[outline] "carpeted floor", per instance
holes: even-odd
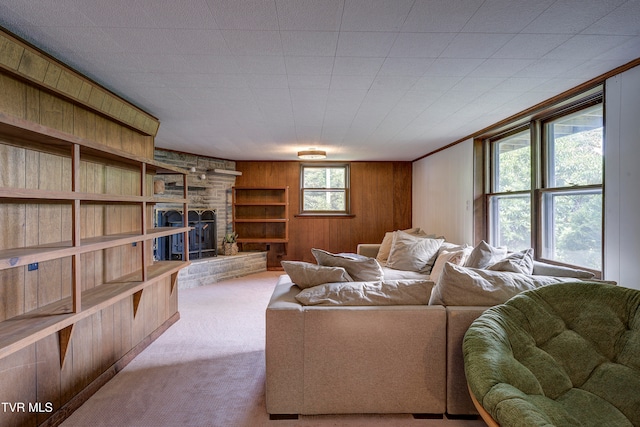
[[[415,419],[410,415],[382,415],[302,416],[297,420],[283,420],[271,421],[265,409],[264,396],[265,364],[264,360],[265,330],[265,309],[280,272],[265,272],[241,278],[229,280],[202,287],[180,290],[179,297],[180,320],[144,351],[64,422],[61,427],[147,427],[172,426],[210,427],[237,427],[272,426],[276,427],[373,426],[468,427],[485,426],[481,420]]]

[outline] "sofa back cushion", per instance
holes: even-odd
[[[419,272],[429,274],[438,254],[440,247],[444,241],[444,239],[416,236],[400,231],[394,232],[393,242],[386,266],[394,269]]]
[[[351,278],[355,281],[378,281],[383,279],[383,272],[382,268],[376,259],[357,255],[335,254],[320,249],[312,248],[311,250],[318,264],[322,266],[327,266],[340,267],[344,268]]]
[[[345,282],[353,280],[343,267],[325,266],[299,261],[282,261],[281,264],[286,273],[288,274],[292,282],[296,284],[299,288],[304,289],[326,283],[335,282]]]

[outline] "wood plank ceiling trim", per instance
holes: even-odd
[[[158,131],[160,123],[158,119],[131,104],[44,53],[0,28],[0,68],[5,70],[21,78],[62,96],[67,99],[100,113],[144,134],[155,137]]]

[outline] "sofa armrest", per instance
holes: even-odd
[[[295,295],[301,290],[292,283],[287,275],[282,275],[278,282],[266,310],[266,342],[265,349],[266,371],[266,404],[267,412],[271,414],[295,414],[300,412],[303,406],[303,379],[304,365],[303,361],[304,335],[304,316],[303,307],[295,299]]]
[[[357,249],[357,254],[369,257],[374,258],[377,256],[381,244],[358,244]]]

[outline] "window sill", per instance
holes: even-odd
[[[355,214],[347,214],[339,213],[335,214],[327,213],[303,213],[299,214],[295,214],[294,217],[299,218],[339,218],[344,219],[355,218]]]

